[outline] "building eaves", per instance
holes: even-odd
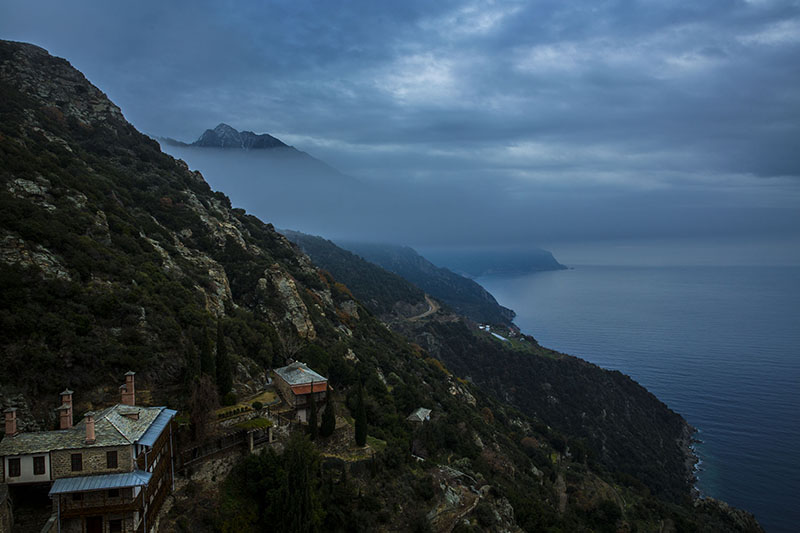
[[[139,470],[135,470],[132,472],[98,475],[83,476],[57,479],[53,484],[49,492],[50,496],[67,493],[85,492],[101,490],[125,488],[140,486],[147,486],[152,476],[152,473]]]

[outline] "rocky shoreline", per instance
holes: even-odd
[[[682,433],[678,440],[678,444],[683,453],[685,458],[684,462],[686,474],[686,478],[691,487],[691,493],[692,499],[697,499],[701,497],[700,492],[696,485],[698,480],[697,475],[697,467],[700,461],[694,445],[700,441],[694,437],[699,431],[686,421]]]

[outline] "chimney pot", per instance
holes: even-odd
[[[135,406],[135,385],[134,380],[135,372],[130,371],[125,374],[125,384],[120,387],[121,393],[121,403],[126,405]]]
[[[4,411],[5,417],[5,437],[12,437],[18,434],[17,420],[16,415],[17,408],[13,407],[9,407]]]
[[[85,413],[86,437],[85,444],[93,444],[96,440],[95,429],[94,412],[90,412]]]
[[[72,427],[74,423],[73,406],[72,400],[73,390],[65,389],[60,395],[61,399],[60,416],[59,425],[60,429],[68,429]]]

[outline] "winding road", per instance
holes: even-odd
[[[415,321],[426,317],[431,315],[436,312],[440,309],[440,305],[426,294],[425,295],[425,299],[429,307],[426,311],[418,315],[409,318],[410,321]]]

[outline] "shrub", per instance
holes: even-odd
[[[230,406],[236,404],[237,400],[236,394],[232,391],[231,391],[224,395],[222,402],[224,406]]]

